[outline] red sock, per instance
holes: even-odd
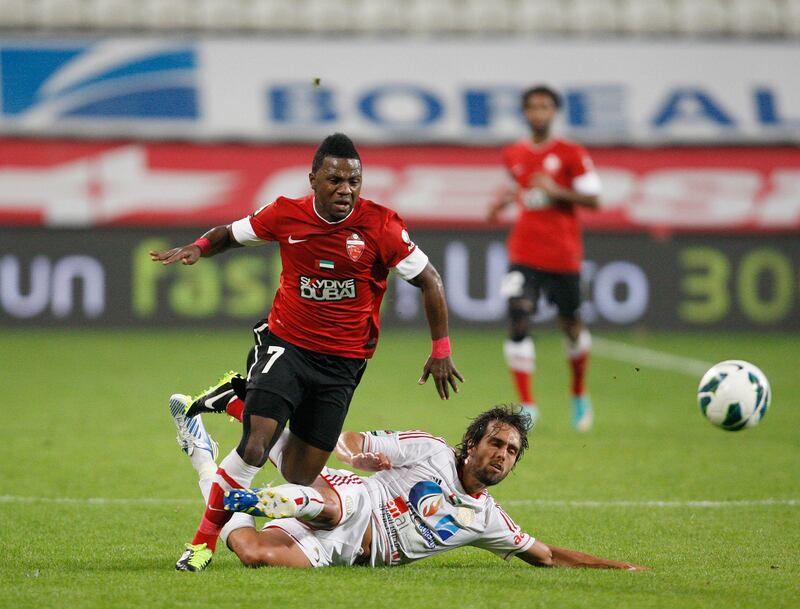
[[[232,518],[232,512],[224,511],[224,491],[218,483],[214,481],[210,491],[208,503],[195,535],[191,544],[199,544],[206,543],[208,548],[214,552],[217,540],[222,527]],[[241,488],[219,467],[217,474],[222,475],[229,484],[234,488]]]
[[[517,388],[521,403],[526,404],[534,404],[532,386],[532,374],[533,373],[515,370],[511,370],[513,378]]]
[[[572,373],[572,391],[573,395],[578,396],[585,394],[585,379],[588,362],[588,352],[585,352],[577,356],[570,358],[570,362]]]
[[[243,415],[244,403],[240,398],[234,396],[229,402],[226,407],[226,413],[235,418],[240,422],[242,422]]]

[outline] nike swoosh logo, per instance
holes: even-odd
[[[288,243],[291,244],[299,243],[307,241],[309,239],[293,239],[291,235],[288,240]]]
[[[226,391],[211,398],[206,399],[206,407],[213,409],[215,403],[219,400],[223,398],[231,398],[234,392],[232,389]]]

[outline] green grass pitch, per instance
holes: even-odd
[[[732,434],[715,428],[703,419],[694,400],[698,375],[617,359],[598,349],[591,363],[590,382],[597,418],[594,431],[581,435],[569,429],[567,372],[558,335],[539,333],[537,391],[543,417],[532,436],[532,447],[509,478],[492,493],[527,531],[546,542],[651,566],[647,573],[532,569],[517,559],[506,564],[487,553],[466,549],[398,569],[247,570],[223,547],[205,574],[175,573],[173,566],[201,515],[202,507],[193,469],[176,445],[166,402],[171,392],[196,392],[228,368],[241,368],[251,338],[246,328],[219,332],[4,331],[0,339],[2,407],[0,411],[0,608],[284,607],[519,607],[675,609],[798,606],[800,574],[800,375],[797,371],[798,335],[674,334],[596,334],[663,353],[709,362],[730,358],[749,359],[762,367],[773,385],[773,403],[760,427]],[[467,380],[460,395],[446,403],[435,398],[433,387],[415,385],[430,344],[424,333],[387,331],[351,407],[347,429],[423,428],[457,443],[469,417],[494,403],[514,400],[502,357],[500,332],[454,332],[455,360]],[[225,454],[238,440],[239,426],[223,417],[205,419]],[[261,484],[277,477],[268,468],[255,480]]]

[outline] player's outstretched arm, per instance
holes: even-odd
[[[580,552],[545,544],[538,540],[527,550],[516,555],[529,564],[540,567],[562,567],[608,569],[618,569],[634,571],[650,570],[648,568],[640,565],[601,558]]]
[[[438,272],[429,262],[423,271],[408,282],[422,290],[425,314],[430,328],[433,347],[431,355],[424,366],[422,374],[419,380],[419,384],[425,384],[429,376],[433,376],[436,389],[442,399],[447,400],[450,396],[450,388],[457,393],[458,389],[457,380],[463,383],[464,379],[453,363],[450,353],[447,305],[442,281]]]
[[[159,262],[165,265],[180,261],[184,265],[193,265],[202,257],[210,257],[233,247],[242,247],[234,238],[229,225],[222,225],[211,229],[193,243],[163,251],[153,251],[149,253],[152,261]]]
[[[363,452],[364,437],[361,433],[346,431],[340,434],[334,451],[335,455],[341,462],[361,470],[375,472],[390,469],[392,465],[388,456],[382,453]]]

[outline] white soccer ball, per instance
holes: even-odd
[[[702,378],[699,385],[697,395],[701,411],[711,423],[729,431],[736,431],[757,425],[765,414],[770,404],[771,390],[767,378],[759,368],[749,362],[738,360],[726,360],[711,367]]]

